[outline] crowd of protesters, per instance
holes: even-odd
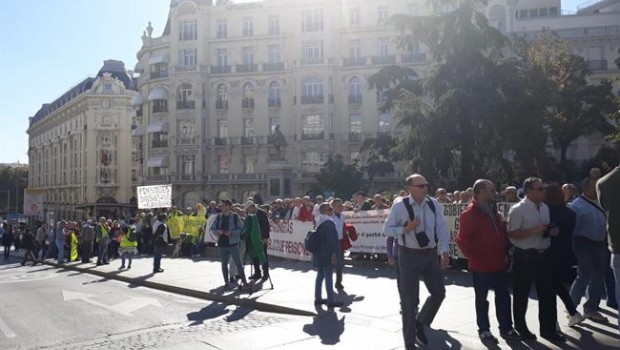
[[[487,295],[489,290],[494,289],[500,335],[507,340],[517,341],[537,339],[525,322],[525,317],[531,284],[535,284],[539,302],[540,335],[551,342],[564,342],[565,338],[558,325],[556,296],[560,297],[566,309],[568,326],[575,326],[587,319],[597,322],[608,321],[599,311],[600,299],[606,299],[608,306],[617,310],[617,288],[614,282],[618,277],[618,195],[618,167],[605,174],[593,167],[579,185],[545,183],[539,178],[527,178],[520,189],[503,184],[498,192],[493,181],[480,179],[467,189],[450,191],[437,187],[434,197],[428,196],[429,182],[419,173],[406,178],[407,188],[394,195],[376,194],[370,197],[360,190],[347,200],[319,195],[279,199],[266,204],[258,194],[241,204],[226,199],[183,212],[176,207],[156,211],[138,212],[131,218],[99,218],[76,222],[59,221],[51,228],[45,222],[33,232],[26,226],[2,224],[0,228],[5,259],[9,258],[10,245],[24,250],[22,265],[31,260],[35,265],[39,259],[55,258],[60,265],[69,260],[105,265],[114,259],[121,260],[119,269],[130,269],[135,254],[154,255],[153,273],[162,273],[161,258],[166,250],[173,256],[195,257],[200,255],[205,245],[205,233],[213,236],[220,252],[224,289],[232,289],[237,282],[240,290],[248,289],[248,281],[269,279],[267,248],[271,220],[299,220],[313,223],[320,243],[312,259],[316,268],[315,305],[342,306],[334,297],[333,288],[344,289],[342,271],[344,254],[356,237],[355,228],[345,222],[342,212],[391,209],[384,226],[387,239],[387,262],[396,267],[397,287],[400,295],[404,342],[407,349],[416,348],[416,340],[426,344],[425,328],[430,326],[446,295],[440,271],[449,265],[448,244],[450,238],[441,205],[453,203],[465,205],[456,242],[468,260],[476,296],[475,309],[479,335],[483,343],[498,343],[489,329]],[[430,294],[419,311],[419,280],[425,281]],[[246,277],[241,261],[242,254],[249,254],[255,273]],[[198,226],[189,233],[179,223],[192,217],[198,217]],[[514,203],[507,215],[498,212],[496,203],[501,201]],[[512,305],[508,285],[508,273],[513,274]],[[215,214],[211,227],[206,227],[206,219]],[[585,295],[582,314],[576,309]],[[323,285],[328,299],[321,298]]]

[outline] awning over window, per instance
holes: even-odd
[[[154,124],[150,124],[147,128],[147,133],[167,132],[168,132],[169,128],[169,124],[167,123],[152,123]]]
[[[131,106],[136,108],[142,105],[143,103],[143,99],[141,95],[140,94],[136,94],[132,97],[131,102]]]
[[[156,100],[158,99],[167,100],[168,98],[168,90],[164,87],[159,86],[152,89],[148,96],[148,101]]]
[[[168,54],[162,54],[164,55],[159,55],[150,57],[149,59],[149,63],[150,65],[160,63],[168,63],[170,58]]]
[[[151,168],[158,167],[167,167],[168,165],[168,161],[167,157],[159,156],[153,156],[155,157],[150,157],[147,162],[147,167]]]

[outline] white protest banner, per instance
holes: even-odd
[[[35,216],[39,218],[43,218],[44,212],[44,207],[45,189],[31,188],[25,188],[24,191],[24,207],[23,211],[24,215],[29,216]]]
[[[386,254],[386,241],[387,237],[383,230],[384,224],[391,210],[385,210],[376,210],[352,212],[344,212],[346,223],[351,224],[356,228],[358,239],[352,243],[352,247],[348,251],[359,253]]]
[[[138,209],[166,208],[172,207],[172,185],[155,185],[153,186],[138,186],[137,189]]]
[[[279,220],[270,222],[270,237],[267,249],[268,255],[298,260],[307,261],[311,260],[310,254],[306,252],[304,242],[307,232],[313,229],[313,222],[305,222],[294,220]]]

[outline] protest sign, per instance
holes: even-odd
[[[137,189],[138,209],[168,208],[172,206],[172,185],[156,185],[152,186],[138,186]]]

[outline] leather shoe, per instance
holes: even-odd
[[[335,288],[339,290],[343,290],[344,288],[345,287],[341,284],[343,283],[338,282],[335,284]]]
[[[164,271],[164,270],[160,268],[159,269],[155,269],[154,268],[153,273],[163,273]]]
[[[517,331],[520,335],[522,340],[526,341],[529,340],[535,340],[537,339],[536,335],[535,335],[528,330],[526,329],[517,329]]]
[[[559,333],[553,333],[547,334],[543,333],[542,335],[541,333],[541,337],[553,343],[561,343],[566,341],[566,338],[562,335]]]
[[[416,336],[417,338],[422,344],[427,345],[428,343],[428,339],[425,333],[425,329],[424,324],[423,324],[419,321],[415,320],[416,326]]]

